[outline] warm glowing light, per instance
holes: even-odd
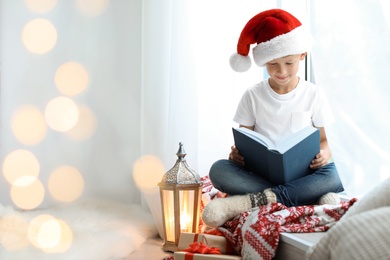
[[[109,1],[110,0],[76,0],[76,3],[77,7],[81,13],[87,16],[90,16],[94,17],[99,15],[104,12],[107,8]]]
[[[183,232],[187,232],[192,229],[192,225],[193,221],[192,222],[193,208],[193,201],[195,200],[193,191],[189,191],[185,190],[180,192],[180,220],[181,231]]]
[[[93,111],[87,106],[83,104],[78,104],[79,115],[79,119],[77,123],[73,128],[66,132],[67,135],[73,139],[80,141],[85,140],[91,137],[95,133],[97,126],[97,120],[95,115]]]
[[[43,223],[42,224],[37,235],[37,240],[39,247],[43,249],[50,248],[51,248],[57,245],[60,239],[61,235],[61,226],[54,218]]]
[[[54,130],[62,132],[68,131],[76,125],[78,121],[79,115],[78,107],[72,99],[65,97],[58,97],[51,100],[47,105],[45,109],[45,119],[48,125]]]
[[[28,210],[33,209],[39,206],[42,202],[44,198],[44,192],[45,194],[44,188],[41,182],[37,179],[34,182],[27,186],[20,187],[15,185],[12,186],[11,189],[10,193],[12,200],[16,206],[20,207],[19,208]]]
[[[57,0],[25,0],[25,3],[26,5],[32,12],[40,14],[46,13],[52,10],[55,6],[57,2]]]
[[[13,133],[16,139],[21,143],[27,145],[34,145],[42,141],[46,134],[47,130],[47,126],[44,119],[43,114],[39,110],[39,109],[33,106],[24,106],[16,111],[12,119],[11,125]]]
[[[21,177],[14,181],[13,185],[20,187],[24,187],[28,186],[33,183],[36,179],[36,177],[27,175]]]
[[[188,227],[189,223],[191,223],[192,222],[190,216],[188,214],[184,213],[182,213],[180,217],[180,220],[181,232],[188,232]]]
[[[49,215],[44,214],[36,217],[31,221],[29,225],[27,234],[29,240],[32,245],[41,250],[48,253],[58,253],[66,251],[71,245],[73,236],[71,231],[67,224],[61,220]]]
[[[5,179],[12,185],[19,186],[27,186],[36,180],[39,174],[40,168],[39,163],[34,154],[29,151],[20,149],[10,153],[5,157],[2,168]],[[25,181],[28,180],[28,182]]]
[[[48,183],[48,187],[49,191],[54,198],[59,201],[66,202],[71,202],[77,199],[82,195],[84,187],[84,181],[82,176],[78,170],[74,167],[65,165],[58,168],[53,171],[49,179]]]
[[[87,87],[89,82],[89,77],[87,72],[84,67],[80,64],[76,62],[67,62],[59,67],[56,72],[55,77],[55,83],[58,89],[62,94],[70,96],[74,96],[79,94],[84,91]]]
[[[39,18],[31,21],[24,27],[22,34],[22,40],[24,44],[28,50],[34,53],[41,54],[46,53],[52,49],[53,49],[56,43],[57,39],[57,33],[55,28],[50,21],[45,19]]]
[[[57,219],[56,221],[60,228],[60,232],[58,233],[59,237],[58,238],[58,242],[55,246],[51,247],[44,248],[43,252],[50,253],[60,253],[64,252],[69,249],[72,243],[73,238],[73,234],[71,229],[70,228],[64,221]]]
[[[155,188],[158,182],[160,182],[162,178],[165,173],[165,169],[163,163],[158,157],[150,155],[146,155],[137,160],[134,164],[133,169],[133,177],[135,182],[138,187],[144,189],[148,189]]]
[[[40,215],[31,220],[29,226],[28,225],[27,235],[29,240],[32,245],[38,248],[40,248],[40,243],[38,240],[39,234],[41,230],[43,224],[53,220],[54,218],[53,216],[45,214],[41,215]]]
[[[162,201],[163,199],[162,207],[164,211],[163,215],[165,223],[163,223],[165,226],[165,236],[167,241],[175,241],[175,218],[178,212],[175,211],[174,202],[175,204],[174,196],[174,192],[171,190],[162,190]]]

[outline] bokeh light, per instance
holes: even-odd
[[[22,209],[29,210],[36,208],[41,204],[44,198],[45,192],[44,188],[42,184],[39,179],[34,179],[36,180],[27,186],[19,186],[13,185],[10,192],[11,198],[15,205]]]
[[[58,89],[62,94],[70,96],[74,96],[79,94],[84,91],[87,87],[89,83],[89,77],[87,72],[85,68],[79,63],[71,61],[63,64],[57,70],[55,74],[55,83]]]
[[[76,0],[76,4],[79,11],[86,16],[95,17],[101,14],[107,9],[109,2],[109,0]]]
[[[50,219],[42,224],[37,235],[37,243],[40,248],[45,249],[55,247],[58,243],[60,239],[61,235],[61,227],[59,223],[54,219]]]
[[[26,5],[32,12],[36,13],[41,14],[49,12],[54,8],[57,3],[57,0],[24,0]]]
[[[29,186],[31,184],[35,181],[36,181],[37,178],[33,176],[29,175],[24,175],[26,176],[23,176],[15,180],[13,184],[14,186],[23,187]]]
[[[60,253],[66,251],[71,245],[73,237],[72,231],[65,222],[50,215],[44,214],[36,217],[29,224],[27,233],[30,243],[37,248],[47,253]]]
[[[54,218],[53,216],[45,214],[41,214],[43,215],[39,215],[31,220],[27,231],[28,238],[31,244],[37,248],[41,248],[42,241],[39,241],[39,238],[42,238],[41,232],[42,228],[43,225],[48,222],[53,220]]]
[[[79,119],[77,123],[73,128],[66,132],[65,133],[66,135],[75,140],[82,141],[87,139],[94,135],[95,132],[97,127],[97,120],[95,115],[93,111],[87,106],[83,104],[78,104],[79,115]]]
[[[61,132],[65,132],[69,130],[75,126],[78,122],[79,114],[78,107],[72,99],[65,97],[58,97],[51,100],[46,106],[44,116],[47,124],[54,130]]]
[[[23,149],[19,149],[12,152],[7,155],[4,160],[2,168],[5,179],[12,185],[21,186],[27,186],[34,182],[37,178],[39,174],[40,168],[39,162],[32,152]]]
[[[22,40],[27,49],[33,53],[42,54],[46,53],[53,49],[56,43],[57,39],[57,33],[56,29],[51,22],[45,19],[39,18],[31,21],[27,23],[23,30],[22,35]]]
[[[60,253],[64,252],[70,248],[72,244],[73,236],[72,230],[70,228],[64,221],[57,219],[56,220],[56,221],[60,228],[60,233],[58,233],[59,237],[58,238],[58,242],[55,246],[51,247],[46,247],[43,251],[47,253]],[[40,240],[40,244],[41,244],[45,241]]]
[[[161,160],[157,157],[152,155],[147,155],[140,158],[134,163],[133,170],[133,177],[136,184],[139,188],[144,190],[147,189],[151,189],[155,188],[162,178],[165,173],[165,169],[163,164]]]
[[[34,145],[42,141],[46,134],[47,130],[47,126],[45,122],[44,117],[40,110],[34,106],[29,106],[27,105],[20,108],[14,113],[11,124],[12,131],[16,139],[21,143],[27,145]]]
[[[71,166],[65,165],[59,167],[52,172],[49,178],[48,184],[48,188],[51,195],[57,200],[63,202],[70,202],[74,201],[79,198],[82,194],[84,189],[84,181],[82,176],[78,170]]]

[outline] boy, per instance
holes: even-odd
[[[321,204],[330,203],[335,204],[339,202],[338,196],[333,193],[344,191],[334,163],[329,163],[331,157],[324,126],[329,124],[332,118],[325,94],[321,88],[311,83],[305,81],[297,76],[299,65],[312,45],[312,39],[309,32],[305,29],[298,19],[286,11],[279,9],[271,9],[258,14],[248,21],[241,33],[237,46],[237,53],[232,55],[230,59],[230,65],[236,72],[245,72],[251,65],[251,61],[248,55],[251,44],[257,44],[253,49],[253,58],[256,64],[261,67],[265,66],[270,77],[248,89],[240,100],[234,119],[239,125],[263,134],[275,143],[306,126],[311,125],[320,129],[320,151],[309,167],[315,170],[312,174],[283,185],[274,185],[249,171],[245,167],[245,160],[233,144],[228,160],[219,160],[212,165],[209,176],[214,186],[219,190],[228,194],[227,198],[212,200],[206,207],[202,216],[203,221],[210,226],[219,226],[240,213],[255,207],[274,202],[279,202],[289,207],[317,203]]]

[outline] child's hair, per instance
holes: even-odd
[[[251,60],[249,54],[251,44],[257,44],[253,49],[253,58],[256,64],[261,67],[271,60],[291,55],[304,53],[310,50],[314,41],[308,29],[304,27],[298,19],[288,12],[280,9],[273,9],[261,12],[249,20],[243,29],[239,38],[237,46],[237,52],[230,57],[230,64],[233,70],[240,72],[247,71],[251,65]]]

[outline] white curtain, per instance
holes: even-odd
[[[316,39],[316,44],[312,53],[314,81],[325,88],[332,106],[336,121],[328,131],[333,155],[347,193],[351,196],[362,196],[379,183],[390,176],[390,140],[388,136],[390,125],[389,121],[390,111],[389,100],[390,94],[389,87],[390,81],[388,76],[390,72],[388,61],[390,57],[390,30],[389,13],[390,7],[387,1],[373,0],[369,1],[317,1],[312,3],[311,10],[312,29]]]

